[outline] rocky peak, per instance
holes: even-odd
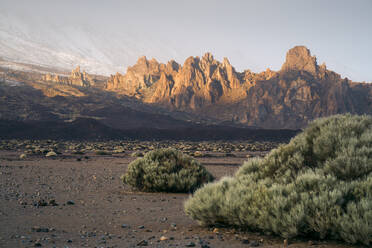
[[[214,59],[213,55],[209,52],[208,52],[204,54],[202,58],[203,61],[206,62],[213,63]]]
[[[46,81],[71,85],[81,86],[88,87],[94,84],[95,84],[95,80],[87,73],[85,71],[81,72],[80,67],[81,66],[77,66],[76,68],[72,70],[70,75],[69,77],[61,76],[57,75],[47,74],[43,76],[43,80]]]
[[[225,67],[231,67],[231,65],[228,59],[229,58],[224,57],[223,60],[222,65]]]
[[[310,50],[308,49],[304,46],[295,46],[295,47],[289,50],[286,55],[286,60],[281,69],[283,71],[306,71],[312,74],[316,75],[318,71],[318,67],[316,58],[315,56],[311,56]]]
[[[175,60],[171,60],[167,63],[166,68],[168,72],[172,72],[173,71],[178,72],[180,68],[180,66]]]
[[[79,77],[81,74],[80,70],[80,66],[78,66],[74,69],[73,69],[71,73],[71,77],[75,78],[73,77]]]
[[[195,67],[198,63],[199,65],[200,59],[198,56],[195,57],[191,56],[187,58],[184,63],[183,68],[190,67]]]
[[[139,65],[147,65],[148,63],[147,57],[146,56],[143,56],[139,57],[136,64]]]

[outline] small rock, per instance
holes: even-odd
[[[148,241],[144,240],[140,241],[138,244],[137,242],[137,246],[147,246],[148,245]]]
[[[33,204],[38,207],[43,207],[48,205],[48,204],[44,199],[40,199],[36,204]]]
[[[144,226],[142,225],[137,227],[139,228],[137,229],[144,229]]]
[[[65,203],[68,205],[74,205],[75,204],[74,201],[70,200]]]
[[[260,245],[259,242],[255,241],[253,241],[250,243],[250,247],[258,247]]]
[[[53,157],[57,156],[57,153],[53,151],[50,151],[44,156],[49,157]]]
[[[251,242],[247,239],[243,239],[241,242],[243,243],[241,244],[249,244]]]
[[[27,155],[23,153],[24,154],[22,154],[18,157],[21,159],[23,159],[27,158]]]
[[[195,247],[196,246],[194,242],[188,242],[190,243],[186,244],[186,247]]]
[[[209,244],[210,243],[204,240],[200,239],[199,242],[199,243],[201,247],[202,248],[210,248]]]
[[[51,206],[58,206],[58,204],[57,204],[55,199],[51,199],[50,201],[49,199],[48,205]]]
[[[161,236],[159,240],[162,241],[168,240],[170,238],[163,236]]]
[[[30,229],[34,232],[49,232],[49,228],[43,227],[42,227],[35,226]]]
[[[41,247],[43,245],[39,242],[36,242],[34,245],[34,247]]]
[[[129,228],[129,225],[125,224],[122,224],[121,227],[124,228]]]

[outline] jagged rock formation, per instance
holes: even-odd
[[[106,89],[128,95],[137,97],[148,103],[162,103],[178,109],[185,110],[191,109],[196,110],[210,104],[231,102],[240,100],[245,98],[247,90],[251,85],[242,85],[240,82],[243,74],[237,73],[226,58],[222,63],[216,61],[210,53],[206,53],[201,59],[198,57],[189,57],[182,67],[174,61],[171,61],[166,64],[160,64],[154,59],[148,61],[145,57],[141,57],[133,67],[129,67],[127,72],[124,76],[118,73],[108,80]]]
[[[166,64],[159,63],[154,59],[148,61],[145,57],[141,57],[134,66],[128,68],[127,73],[123,75],[119,73],[110,77],[105,89],[140,99],[144,102],[158,105],[170,110],[184,111],[194,115],[207,117],[218,122],[231,122],[245,125],[269,128],[300,128],[305,126],[309,120],[319,117],[348,112],[361,114],[362,113],[372,113],[372,87],[368,84],[362,84],[354,83],[347,79],[342,79],[340,75],[327,69],[325,65],[318,65],[315,57],[311,55],[309,50],[303,46],[296,46],[288,51],[285,62],[280,71],[276,72],[269,69],[261,73],[254,73],[248,70],[238,73],[226,58],[222,62],[216,61],[210,53],[206,53],[202,58],[196,57],[188,57],[182,66],[171,60]]]
[[[51,82],[61,83],[63,84],[79,86],[84,87],[88,87],[93,86],[95,82],[91,76],[84,71],[82,73],[80,70],[80,66],[77,66],[76,69],[72,70],[72,71],[69,77],[66,77],[58,75],[46,74],[43,78],[44,81]]]

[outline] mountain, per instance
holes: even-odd
[[[283,139],[291,137],[297,130],[306,126],[309,121],[315,118],[341,113],[372,114],[372,84],[353,82],[326,68],[325,64],[318,65],[316,57],[304,46],[296,46],[288,51],[282,68],[278,71],[267,70],[260,73],[255,73],[248,70],[237,72],[225,57],[220,63],[209,52],[202,57],[188,57],[182,66],[173,60],[165,64],[161,63],[154,59],[149,60],[145,57],[139,58],[136,64],[128,68],[125,74],[117,73],[108,77],[87,73],[78,66],[69,73],[30,64],[12,62],[13,68],[0,66],[0,137],[87,138],[91,139],[95,137],[110,138],[159,138],[198,139],[258,138]]]
[[[177,111],[187,113],[195,118],[202,116],[218,123],[231,123],[264,128],[289,128],[293,129],[302,128],[312,119],[340,113],[371,114],[372,110],[372,88],[371,84],[353,82],[326,68],[326,64],[318,65],[316,57],[311,55],[310,50],[303,46],[296,46],[287,52],[286,59],[280,71],[273,71],[269,69],[260,73],[254,73],[249,70],[238,73],[225,57],[223,62],[216,61],[210,53],[206,53],[202,58],[196,57],[188,57],[182,66],[171,60],[167,64],[159,63],[155,59],[149,60],[145,57],[141,57],[134,66],[128,68],[125,75],[119,73],[112,75],[107,82],[106,90],[136,98],[145,103],[160,107],[172,112]]]
[[[29,72],[5,69],[0,67],[0,139],[16,138],[23,139],[77,139],[81,140],[124,139],[138,139],[151,140],[155,139],[198,140],[221,140],[238,139],[261,140],[287,140],[296,134],[297,130],[260,130],[249,128],[235,127],[220,125],[207,125],[173,118],[169,112],[142,103],[136,99],[125,96],[119,96],[113,93],[102,90],[102,84],[107,78],[80,72],[79,68],[74,69],[69,76],[58,75],[49,73]]]

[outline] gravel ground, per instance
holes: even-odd
[[[147,193],[136,192],[121,183],[120,177],[133,159],[128,152],[112,155],[100,156],[93,153],[81,155],[65,154],[47,158],[41,155],[27,155],[24,159],[19,158],[21,151],[0,151],[0,247],[164,247],[279,247],[283,247],[283,239],[230,229],[201,227],[183,212],[183,203],[189,196],[185,194]],[[217,156],[198,158],[216,178],[234,174],[238,167],[246,158],[247,153],[237,153],[235,157]],[[324,247],[331,248],[352,247],[340,243],[309,240],[289,240],[289,247]],[[250,153],[254,156],[259,153]]]

